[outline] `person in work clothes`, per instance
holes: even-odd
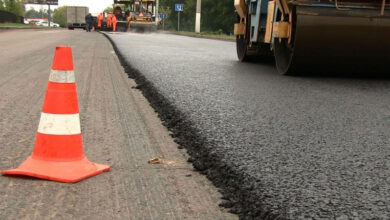
[[[97,17],[98,23],[98,27],[101,31],[102,29],[102,25],[104,18],[103,14],[101,12]]]
[[[112,28],[112,19],[113,15],[110,11],[107,16],[107,28],[110,28],[108,29]]]
[[[116,31],[117,19],[115,15],[113,15],[111,19],[112,24],[113,28],[113,32],[115,32]]]
[[[91,13],[87,14],[85,18],[86,26],[86,30],[87,32],[91,32],[92,27],[93,23],[93,18],[91,14],[89,14]]]

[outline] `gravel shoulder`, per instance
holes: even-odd
[[[18,166],[32,151],[55,46],[60,45],[72,46],[74,59],[84,148],[85,155],[92,161],[111,165],[110,171],[74,184],[67,184],[28,178],[0,176],[0,219],[224,219],[237,219],[237,217],[220,208],[218,204],[221,196],[213,185],[202,175],[194,171],[191,164],[187,163],[188,156],[184,150],[180,150],[147,101],[138,90],[132,88],[138,85],[125,74],[109,41],[98,33],[88,33],[81,31],[55,30],[11,30],[0,33],[0,44],[4,53],[0,53],[0,95],[0,140],[2,152],[0,156],[0,169],[6,169]],[[146,162],[155,157],[163,158],[170,163],[151,165]]]

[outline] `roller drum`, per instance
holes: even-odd
[[[290,45],[287,39],[280,40],[275,38],[274,47],[277,70],[283,74],[318,73],[332,74],[334,73],[361,74],[375,74],[390,73],[388,65],[390,64],[390,18],[387,13],[383,16],[379,15],[380,11],[372,9],[363,9],[337,10],[336,8],[324,7],[296,6],[293,18],[293,27],[291,43]]]

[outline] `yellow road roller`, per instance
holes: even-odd
[[[114,6],[113,4],[114,14],[117,19],[117,27],[118,31],[124,31],[122,32],[131,31],[141,32],[148,31],[157,31],[157,26],[155,21],[156,17],[156,7],[155,0],[114,0]]]
[[[237,22],[234,27],[234,32],[236,39],[237,54],[240,61],[246,61],[254,58],[259,59],[274,56],[277,70],[283,74],[295,74],[319,72],[326,73],[360,73],[367,74],[390,73],[387,66],[390,62],[390,8],[387,0],[235,0],[234,4],[237,15]]]

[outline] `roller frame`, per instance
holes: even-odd
[[[235,0],[235,5],[237,13],[241,19],[235,26],[235,34],[241,36],[248,32],[244,28],[250,28],[250,38],[248,45],[248,49],[254,45],[269,44],[271,50],[274,50],[275,41],[279,43],[286,42],[293,45],[294,26],[293,15],[295,7],[319,9],[317,10],[300,10],[300,13],[307,13],[312,16],[348,17],[362,17],[370,19],[390,19],[390,1],[382,0],[376,0],[368,2],[356,0],[328,1],[300,0],[269,0],[266,8],[262,0]],[[263,29],[261,25],[264,21],[264,16],[266,21],[266,27]],[[248,14],[249,21],[247,22],[245,18]],[[245,24],[249,22],[250,27]],[[245,10],[248,5],[249,10]]]
[[[351,0],[346,0],[341,4],[340,0],[335,2],[335,0],[326,2],[322,1],[321,2],[312,0],[239,0],[235,0],[235,6],[237,14],[241,17],[241,22],[235,24],[235,35],[244,35],[245,33],[244,27],[246,23],[245,19],[248,12],[250,14],[249,19],[251,19],[251,32],[250,43],[271,43],[273,38],[279,38],[277,39],[287,38],[291,41],[292,24],[291,11],[291,7],[298,6],[307,6],[316,7],[333,8],[337,7],[341,11],[345,10],[366,9],[377,9],[379,12],[372,17],[381,16],[387,17],[388,16],[386,11],[390,10],[390,3],[387,3],[386,0],[378,1],[378,4],[370,3],[368,2],[358,3]],[[263,18],[266,23],[265,31],[262,31],[260,25],[262,21],[261,18],[262,15],[266,15],[266,19]],[[275,16],[278,12],[281,16],[282,22],[274,20],[274,16],[268,16],[271,11]],[[273,12],[268,8],[270,4],[274,7]],[[261,3],[265,2],[269,3],[266,5]],[[249,10],[245,10],[248,4]],[[352,11],[351,16],[354,16]],[[270,38],[270,33],[272,33]]]

